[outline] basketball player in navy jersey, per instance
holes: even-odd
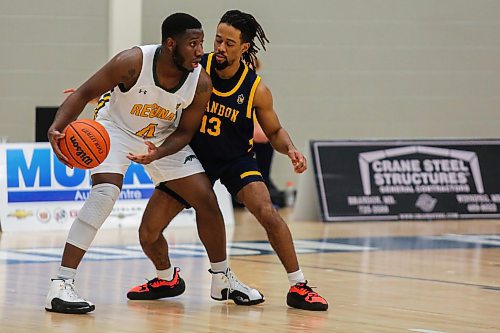
[[[64,137],[63,130],[70,122],[78,117],[87,103],[96,97],[103,95],[96,110],[96,120],[104,126],[110,135],[110,152],[103,163],[91,170],[92,188],[87,199],[70,229],[58,274],[52,281],[46,300],[45,309],[52,312],[81,314],[95,310],[94,304],[79,296],[75,289],[74,280],[78,266],[100,228],[111,212],[120,192],[125,174],[131,162],[127,157],[127,153],[143,153],[146,149],[144,143],[147,139],[156,149],[155,161],[145,167],[156,185],[164,182],[192,204],[197,214],[198,233],[207,251],[211,266],[214,271],[211,294],[230,289],[239,293],[255,303],[263,301],[263,297],[258,291],[240,283],[228,268],[226,257],[226,244],[224,222],[210,183],[204,174],[202,167],[188,144],[198,129],[211,92],[211,80],[199,64],[203,51],[202,45],[204,36],[201,24],[196,18],[184,13],[175,13],[166,18],[162,25],[162,43],[158,45],[148,45],[136,47],[120,52],[68,97],[59,109],[48,133],[51,145],[58,158],[68,166],[68,160],[59,150],[58,141]],[[177,268],[171,266],[158,269],[157,277],[142,286],[143,290],[155,289],[154,296],[171,297],[183,294],[185,286]]]
[[[290,231],[287,225],[272,204],[268,190],[263,180],[252,152],[254,123],[255,116],[273,146],[277,151],[289,157],[296,173],[303,173],[307,167],[306,160],[293,144],[287,132],[281,125],[273,107],[273,100],[271,92],[254,70],[257,60],[256,55],[259,49],[255,42],[256,37],[264,49],[268,41],[262,28],[252,15],[236,10],[230,10],[223,15],[218,25],[214,45],[214,52],[203,57],[201,63],[211,77],[213,85],[212,94],[201,123],[200,129],[191,142],[192,147],[203,166],[207,175],[212,183],[219,179],[232,195],[245,206],[257,219],[266,231],[270,242],[286,270],[291,287],[287,295],[287,305],[300,309],[322,311],[327,310],[328,304],[326,300],[310,288],[299,266]],[[139,232],[142,238],[152,240],[148,242],[142,242],[143,248],[157,268],[162,263],[149,254],[154,253],[163,258],[168,257],[166,243],[161,231],[171,222],[167,217],[174,216],[191,203],[175,193],[164,183],[159,186],[153,195],[144,215]],[[150,154],[129,156],[138,163],[147,164],[154,160],[155,152],[153,147]],[[171,195],[160,195],[160,190]]]

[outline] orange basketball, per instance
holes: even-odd
[[[110,145],[110,139],[106,130],[101,124],[96,121],[88,119],[82,119],[71,122],[64,130],[65,137],[59,141],[59,146],[63,154],[68,158],[71,165],[76,168],[81,169],[90,169],[95,167],[102,163],[109,153]]]

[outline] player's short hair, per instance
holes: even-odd
[[[186,30],[191,29],[201,29],[202,25],[200,21],[194,17],[188,14],[184,13],[174,13],[165,19],[162,24],[162,42],[164,42],[168,37],[175,38],[185,33]]]

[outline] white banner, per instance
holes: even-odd
[[[57,159],[48,143],[20,143],[18,144],[0,144],[0,222],[2,231],[28,231],[69,229],[79,210],[88,196],[91,186],[89,170],[69,169]],[[141,164],[132,163],[125,176],[122,192],[110,216],[102,227],[106,228],[127,227],[138,227],[148,200],[154,188],[150,178]],[[218,181],[215,186],[215,190],[226,225],[234,224],[233,208],[230,195]],[[193,209],[182,211],[174,220],[171,225],[184,226],[195,226],[195,213]]]

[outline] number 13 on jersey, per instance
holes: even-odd
[[[208,119],[207,115],[203,115],[202,122],[200,130],[201,133],[206,133],[212,136],[219,136],[221,132],[221,127],[220,129],[221,124],[221,120],[219,118],[215,117],[211,117]],[[208,125],[207,127],[207,123],[208,121]]]

